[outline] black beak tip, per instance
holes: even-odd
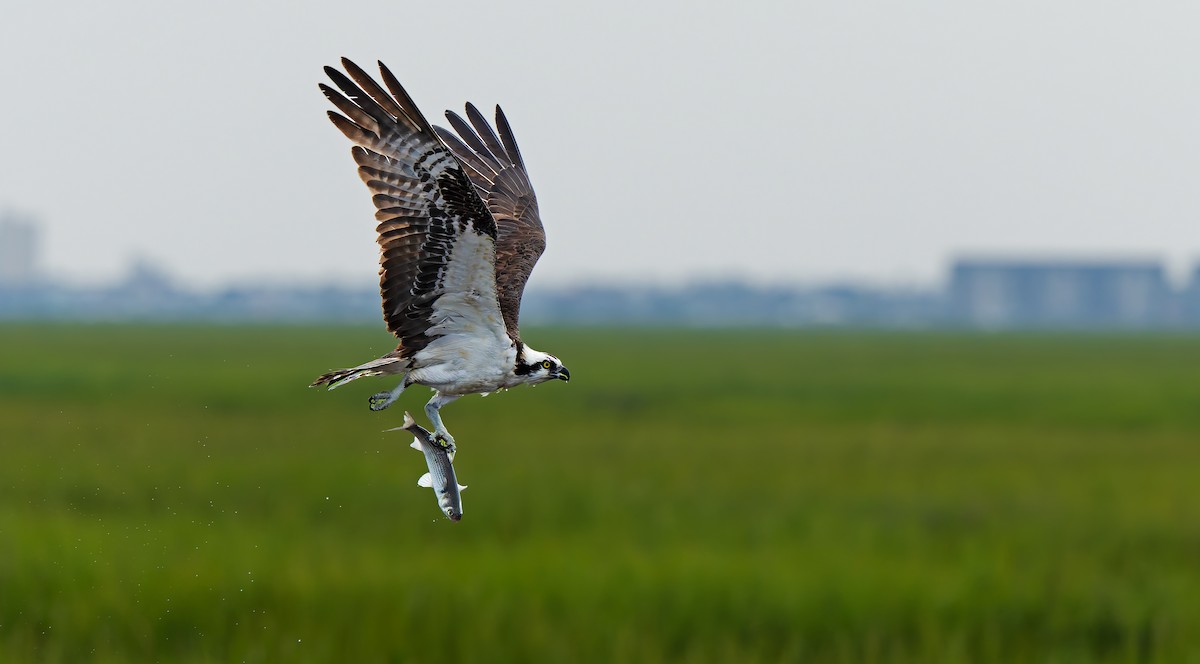
[[[569,382],[570,378],[570,372],[564,367],[558,371],[558,377],[559,379],[565,382]]]

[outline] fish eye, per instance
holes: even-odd
[[[549,360],[544,360],[541,364],[543,368],[548,370],[552,368],[553,367],[553,363]]]

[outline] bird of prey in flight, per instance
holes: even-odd
[[[494,129],[474,105],[466,104],[466,120],[450,111],[445,114],[454,132],[430,125],[391,71],[379,62],[381,85],[349,59],[341,59],[345,73],[329,66],[324,70],[336,88],[321,83],[320,89],[338,111],[328,111],[329,119],[354,145],[351,152],[375,205],[380,261],[380,284],[385,325],[400,341],[394,351],[358,366],[324,373],[311,384],[333,388],[364,376],[399,375],[399,385],[370,397],[371,410],[381,410],[392,404],[407,386],[419,383],[436,391],[425,407],[438,444],[451,448],[455,442],[443,423],[438,409],[462,396],[559,379],[567,382],[571,374],[556,356],[529,348],[520,338],[518,323],[521,300],[527,279],[545,247],[545,236],[527,171],[505,115],[497,106]]]

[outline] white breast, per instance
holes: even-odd
[[[495,247],[492,238],[468,230],[456,242],[442,279],[444,293],[433,304],[433,325],[429,330],[430,335],[441,335],[414,355],[409,380],[429,386],[445,394],[464,394],[495,390],[503,385],[515,363],[516,350],[506,331],[496,295],[494,268]]]

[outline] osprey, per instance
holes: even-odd
[[[442,422],[438,409],[462,396],[557,379],[569,381],[570,373],[557,357],[528,347],[520,338],[518,322],[521,299],[527,279],[545,247],[545,236],[530,181],[507,119],[497,105],[495,131],[472,104],[465,105],[468,122],[449,110],[446,117],[458,135],[428,123],[396,78],[381,61],[378,65],[385,90],[351,60],[341,59],[346,74],[327,66],[325,72],[339,91],[321,83],[320,89],[340,113],[328,110],[329,119],[354,145],[352,152],[360,177],[373,194],[380,252],[380,284],[385,324],[400,342],[394,351],[358,366],[322,374],[312,384],[334,388],[364,376],[395,375],[402,377],[396,388],[370,396],[370,409],[378,411],[390,406],[410,384],[430,386],[436,393],[425,406],[437,443],[448,448],[454,441]]]

